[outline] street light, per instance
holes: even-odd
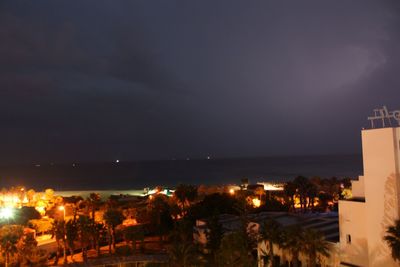
[[[3,219],[7,219],[7,220],[13,217],[14,213],[13,215],[13,209],[9,207],[5,207],[0,210],[0,218]]]
[[[59,210],[62,211],[63,211],[63,220],[65,220],[65,207],[63,206],[59,206]]]

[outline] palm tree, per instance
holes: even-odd
[[[21,260],[19,266],[24,266],[35,267],[46,266],[47,264],[47,253],[43,250],[38,249],[36,240],[34,237],[33,233],[29,233],[21,240],[23,241],[18,244],[18,252],[20,256]]]
[[[293,181],[293,182],[295,185],[300,198],[300,203],[302,212],[303,211],[305,211],[307,202],[308,191],[310,187],[310,183],[311,184],[308,178],[303,176],[297,176]]]
[[[315,267],[317,264],[317,255],[320,254],[327,257],[330,255],[329,250],[328,243],[325,239],[322,233],[313,229],[309,228],[308,228],[303,231],[302,239],[303,245],[304,246],[302,246],[304,254],[308,255],[309,262],[309,266],[311,267]]]
[[[23,235],[23,228],[22,226],[14,225],[4,225],[0,230],[0,245],[2,253],[5,259],[5,267],[8,267],[10,263],[11,259],[11,258],[17,251],[17,244]]]
[[[212,215],[207,221],[207,227],[208,231],[206,231],[206,235],[207,239],[206,247],[209,251],[212,257],[214,262],[217,262],[217,252],[220,246],[222,238],[223,238],[223,229],[221,224],[219,221],[219,216],[217,215]]]
[[[100,243],[101,239],[104,234],[105,230],[105,227],[103,223],[96,222],[92,219],[90,219],[90,223],[91,225],[90,229],[90,233],[92,241],[92,245],[96,252],[98,258],[100,255]]]
[[[272,219],[267,219],[269,220],[265,221],[260,233],[261,237],[261,240],[268,243],[269,250],[268,250],[270,265],[274,267],[274,256],[273,245],[276,244],[280,244],[282,227],[278,222]]]
[[[99,193],[90,193],[88,200],[89,204],[91,208],[91,216],[94,221],[95,219],[95,213],[96,209],[99,205],[101,201],[101,197]]]
[[[394,225],[388,227],[386,231],[387,236],[385,234],[384,239],[388,244],[391,250],[392,256],[392,258],[396,261],[400,261],[400,220],[396,220]]]
[[[59,260],[60,252],[61,248],[63,251],[63,258],[64,264],[67,263],[67,255],[66,250],[67,246],[66,237],[66,225],[64,220],[58,221],[60,220],[55,220],[53,223],[51,231],[52,232],[52,236],[56,239],[57,246],[57,250],[55,262],[54,264],[57,265]]]
[[[254,193],[258,196],[259,196],[260,201],[262,201],[262,196],[265,196],[266,194],[266,193],[263,187],[258,187],[256,188]]]
[[[301,227],[297,225],[292,226],[284,227],[281,236],[281,242],[280,246],[284,249],[289,251],[292,257],[292,266],[295,267],[299,266],[299,256],[301,249],[302,244],[303,246],[302,239],[302,234],[301,236],[302,231]]]
[[[131,243],[133,251],[134,254],[136,251],[136,245],[137,241],[142,241],[143,243],[144,237],[144,232],[142,227],[140,226],[127,226],[123,231],[123,235],[124,239],[127,243]]]
[[[293,182],[289,181],[284,186],[284,193],[286,197],[287,201],[286,201],[289,206],[289,210],[295,210],[295,199],[294,195],[296,194],[296,186]]]
[[[197,189],[197,187],[190,185],[181,184],[176,187],[174,194],[174,195],[181,205],[182,210],[182,214],[184,215],[186,211],[186,206],[187,206],[196,199],[198,194]]]
[[[180,267],[199,266],[204,262],[201,256],[193,242],[193,226],[191,222],[183,220],[176,223],[173,231],[170,237],[171,244],[168,250],[170,261],[172,264],[172,266]]]
[[[70,252],[70,256],[72,261],[74,262],[73,255],[74,257],[75,243],[74,243],[77,239],[78,241],[78,232],[76,220],[70,220],[66,223],[65,227],[66,231],[66,240],[68,248]]]
[[[85,216],[79,216],[78,221],[77,219],[78,236],[80,243],[80,244],[82,251],[82,256],[85,263],[87,260],[87,249],[90,245],[91,237],[90,232],[92,228],[92,225],[90,220],[89,217]]]
[[[246,236],[244,236],[242,231],[236,231],[227,234],[222,238],[220,248],[218,251],[218,259],[217,257],[218,262],[217,266],[236,266],[245,267],[254,266],[254,259],[251,254],[246,245]]]
[[[109,234],[111,238],[109,240],[109,252],[111,255],[112,251],[111,246],[115,251],[115,233],[116,235],[115,229],[118,225],[122,224],[122,223],[124,219],[123,213],[119,210],[115,209],[109,209],[105,212],[104,217],[104,219],[108,228]]]
[[[158,194],[148,203],[147,210],[148,216],[149,214],[150,223],[154,231],[158,233],[159,237],[160,247],[164,246],[163,245],[163,241],[165,234],[169,232],[173,227],[173,223],[170,208],[167,197],[164,195]]]
[[[26,193],[27,198],[28,202],[28,204],[29,206],[33,206],[34,197],[36,193],[33,189],[29,189]]]

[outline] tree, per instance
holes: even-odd
[[[89,206],[90,204],[91,212],[91,216],[94,221],[95,219],[95,212],[99,205],[100,205],[101,201],[101,197],[99,193],[90,193],[88,200]]]
[[[148,203],[147,210],[149,217],[152,230],[158,234],[160,238],[160,246],[164,245],[163,244],[163,238],[173,227],[173,221],[171,215],[167,197],[162,194],[157,195]]]
[[[295,199],[294,197],[296,193],[296,185],[292,182],[288,181],[284,186],[284,193],[286,197],[286,202],[289,206],[289,209],[293,210],[294,212],[295,208]]]
[[[66,240],[68,248],[70,252],[71,259],[74,263],[73,255],[74,257],[75,244],[74,242],[78,240],[78,226],[76,222],[76,220],[69,220],[66,224],[65,226],[66,230]]]
[[[20,187],[16,188],[16,190],[17,196],[19,200],[19,204],[21,208],[23,203],[23,202],[25,198],[25,188],[23,187]]]
[[[296,267],[300,265],[299,262],[299,256],[301,249],[302,244],[303,246],[301,235],[302,231],[301,227],[297,225],[295,225],[291,226],[285,227],[281,233],[281,240],[280,244],[281,248],[282,248],[289,251],[292,257],[292,265],[290,266]]]
[[[90,218],[86,216],[79,216],[78,220],[77,221],[78,237],[80,244],[82,252],[82,255],[84,262],[87,262],[87,252],[89,245],[90,247],[91,240],[91,236],[90,232],[92,228],[92,226]]]
[[[115,251],[115,237],[116,233],[115,228],[123,222],[124,218],[123,214],[120,210],[114,209],[108,209],[104,214],[104,219],[108,228],[109,234],[111,238],[109,240],[109,251],[111,255],[112,251],[111,246]]]
[[[386,231],[386,236],[385,234],[384,239],[387,243],[391,250],[392,258],[396,261],[400,261],[400,220],[396,220],[394,225],[388,227]]]
[[[34,237],[33,233],[29,233],[23,237],[21,241],[18,245],[18,252],[21,260],[20,261],[20,265],[18,266],[25,267],[39,267],[47,265],[47,254],[44,250],[40,250],[37,246],[37,242],[35,238]]]
[[[97,222],[95,220],[91,219],[90,221],[91,224],[90,233],[92,241],[92,245],[95,250],[98,258],[100,255],[100,243],[101,239],[103,236],[106,229],[103,223]]]
[[[34,206],[34,198],[36,193],[35,190],[31,189],[30,189],[26,192],[26,196],[28,201],[28,205],[30,206]]]
[[[35,229],[38,234],[42,234],[46,232],[50,232],[52,229],[54,220],[49,218],[43,218],[41,219],[34,219],[29,221],[28,224],[31,227]]]
[[[311,183],[310,182],[308,178],[303,176],[298,176],[293,180],[293,184],[296,186],[296,190],[299,196],[300,200],[301,210],[304,211],[305,211],[307,203],[308,191],[309,188]]]
[[[41,216],[39,212],[33,207],[30,207],[24,206],[17,210],[16,218],[15,220],[17,224],[23,225],[27,225],[30,220],[37,220],[41,218]]]
[[[309,209],[313,210],[315,205],[315,199],[318,195],[318,189],[316,184],[310,182],[309,187],[307,189],[308,205],[308,209]]]
[[[219,222],[219,217],[216,213],[214,216],[210,217],[207,221],[207,227],[208,231],[206,231],[207,241],[206,247],[209,251],[213,258],[214,262],[218,261],[217,260],[217,253],[220,246],[223,235],[223,230],[222,226]]]
[[[193,242],[193,238],[192,231],[193,227],[190,221],[184,220],[177,223],[170,237],[171,244],[168,250],[170,262],[174,267],[196,267],[201,265],[204,261]]]
[[[124,240],[128,243],[131,243],[132,248],[134,254],[136,251],[136,245],[137,241],[139,241],[143,242],[144,240],[144,232],[143,228],[139,225],[135,225],[133,226],[129,226],[124,228],[123,233]]]
[[[182,214],[186,214],[186,207],[190,205],[190,203],[194,201],[197,197],[197,187],[190,185],[181,184],[176,187],[174,194],[174,195],[181,205],[182,210]]]
[[[324,192],[320,192],[318,195],[319,203],[319,210],[323,212],[324,212],[328,209],[329,205],[329,202],[332,201],[332,196],[329,194]]]
[[[308,255],[309,262],[309,266],[311,267],[315,267],[317,264],[317,255],[319,254],[327,257],[331,254],[329,254],[329,249],[328,244],[324,237],[322,233],[313,229],[309,228],[308,228],[303,231],[302,239],[303,241],[303,246],[302,246],[304,254]]]
[[[228,194],[213,193],[209,195],[205,196],[203,200],[197,203],[192,205],[189,210],[185,217],[193,221],[197,219],[204,218],[208,218],[216,214],[233,214],[238,215],[239,213],[237,209],[234,208],[240,203],[238,199]]]
[[[271,263],[271,266],[274,266],[274,254],[273,247],[274,243],[279,245],[281,240],[281,236],[282,226],[276,221],[272,219],[267,219],[264,223],[261,229],[260,236],[261,234],[261,240],[265,242],[268,242],[268,253],[269,259]]]
[[[55,220],[53,223],[52,230],[51,228],[52,234],[52,238],[54,237],[56,240],[57,246],[57,250],[55,262],[55,266],[56,264],[57,266],[60,255],[61,248],[63,252],[63,260],[64,264],[68,263],[66,249],[67,249],[65,220]]]
[[[0,230],[0,245],[2,253],[5,259],[5,267],[8,267],[11,261],[11,257],[17,252],[17,244],[23,235],[23,228],[22,226],[14,225],[4,225]]]
[[[241,231],[235,231],[224,235],[221,241],[220,249],[218,251],[218,266],[234,266],[247,267],[254,266],[254,260],[250,253],[249,254],[248,248],[246,245],[246,238]]]
[[[54,197],[54,190],[52,189],[46,189],[45,192],[45,198],[48,202],[52,202]]]
[[[259,197],[260,201],[262,201],[262,196],[265,196],[266,194],[266,193],[263,187],[258,187],[256,188],[254,193]]]

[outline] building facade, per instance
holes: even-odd
[[[394,225],[395,220],[399,219],[399,190],[400,186],[399,167],[400,127],[391,127],[389,128],[370,129],[362,131],[362,149],[364,169],[364,175],[359,177],[359,181],[352,181],[352,199],[339,201],[340,256],[342,265],[355,266],[399,266],[392,258],[390,249],[383,239],[386,233],[387,226]]]

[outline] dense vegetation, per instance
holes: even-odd
[[[317,264],[317,253],[327,255],[326,243],[320,233],[309,230],[283,227],[274,221],[266,221],[258,233],[251,234],[248,229],[251,224],[248,215],[265,211],[306,212],[323,212],[327,210],[334,210],[338,199],[343,197],[342,191],[349,187],[349,180],[310,178],[300,176],[285,185],[283,191],[267,192],[261,187],[250,188],[244,179],[242,186],[234,191],[228,187],[198,187],[190,185],[178,185],[172,197],[159,193],[143,197],[121,196],[112,196],[106,200],[101,199],[100,195],[93,193],[86,199],[79,197],[62,198],[55,196],[54,191],[48,190],[45,196],[35,201],[33,192],[26,193],[30,203],[16,210],[14,218],[1,221],[0,240],[3,262],[8,266],[14,265],[23,266],[42,266],[46,264],[66,264],[76,261],[76,253],[85,262],[92,258],[133,255],[138,254],[169,254],[170,266],[256,266],[256,253],[255,249],[257,242],[267,242],[270,249],[265,252],[264,262],[269,262],[275,267],[273,245],[278,246],[294,256],[293,267],[298,265],[297,258],[300,253],[305,253],[309,257],[310,266]],[[23,232],[24,227],[34,228],[38,236],[49,234],[55,239],[57,248],[54,254],[39,249],[33,234]],[[207,242],[204,246],[193,241],[193,228],[199,219],[206,222],[207,230]],[[240,227],[227,232],[220,223],[219,218],[223,213],[239,217]],[[46,205],[45,216],[38,213],[35,208],[39,201],[45,201],[39,205]]]

